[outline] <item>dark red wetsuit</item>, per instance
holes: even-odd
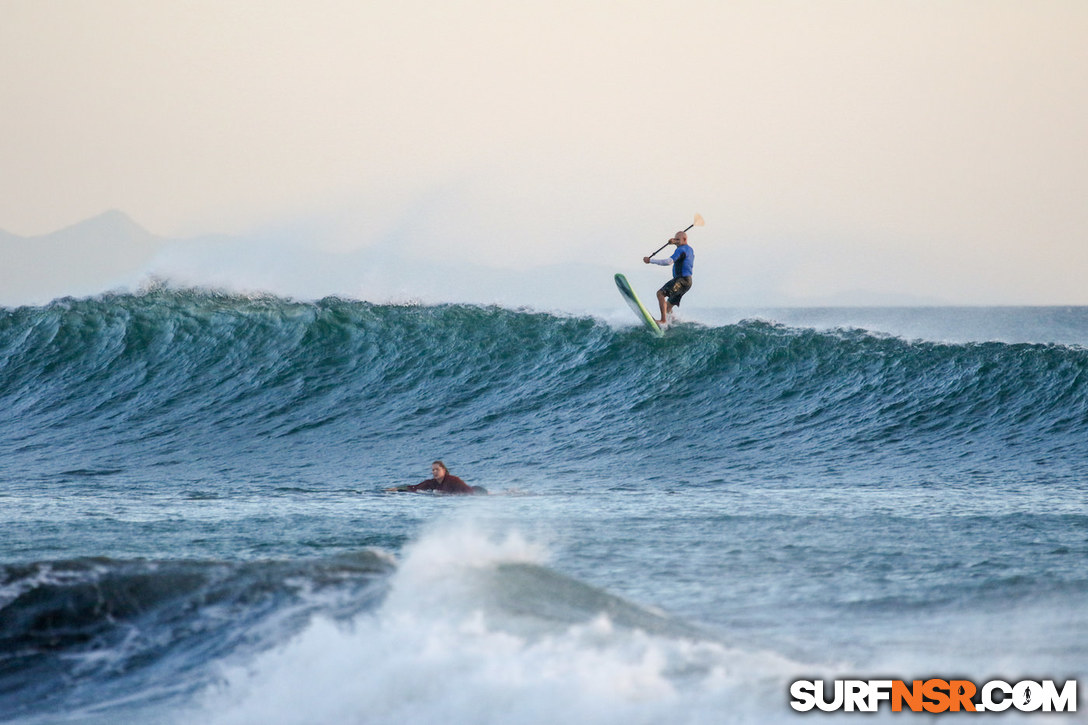
[[[454,494],[474,494],[473,489],[466,484],[463,480],[458,477],[451,474],[446,474],[441,482],[432,478],[415,485],[410,485],[405,488],[409,491],[422,491],[433,490],[441,493]]]

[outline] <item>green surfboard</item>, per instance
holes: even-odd
[[[628,281],[624,275],[620,273],[616,273],[614,277],[616,285],[620,293],[631,308],[650,331],[657,337],[662,337],[664,332],[655,319],[651,316],[637,296]]]

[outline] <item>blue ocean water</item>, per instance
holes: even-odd
[[[793,720],[787,684],[800,677],[1083,678],[1088,667],[1088,308],[778,311],[734,319],[731,311],[674,326],[663,339],[594,317],[468,306],[389,306],[332,298],[317,302],[157,289],[0,311],[0,718],[20,723],[761,723]],[[491,490],[486,498],[384,493],[386,487],[421,481],[437,457],[468,482]]]

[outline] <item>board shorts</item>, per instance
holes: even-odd
[[[681,298],[689,291],[692,285],[692,276],[686,276],[684,277],[675,277],[661,287],[659,291],[664,295],[669,303],[674,306],[679,306]]]

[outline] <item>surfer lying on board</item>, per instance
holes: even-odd
[[[405,491],[409,492],[430,491],[449,494],[487,494],[487,490],[479,486],[470,486],[458,477],[451,474],[442,460],[432,462],[431,469],[433,478],[424,481],[418,484],[402,486],[386,489],[388,491]]]
[[[687,241],[687,235],[685,231],[680,231],[667,243],[676,245],[676,249],[670,258],[660,260],[649,257],[643,257],[644,263],[666,266],[671,264],[673,276],[671,280],[661,287],[657,293],[661,316],[657,321],[659,325],[663,326],[667,324],[667,318],[675,306],[679,306],[681,298],[691,288],[694,258],[694,251]]]

